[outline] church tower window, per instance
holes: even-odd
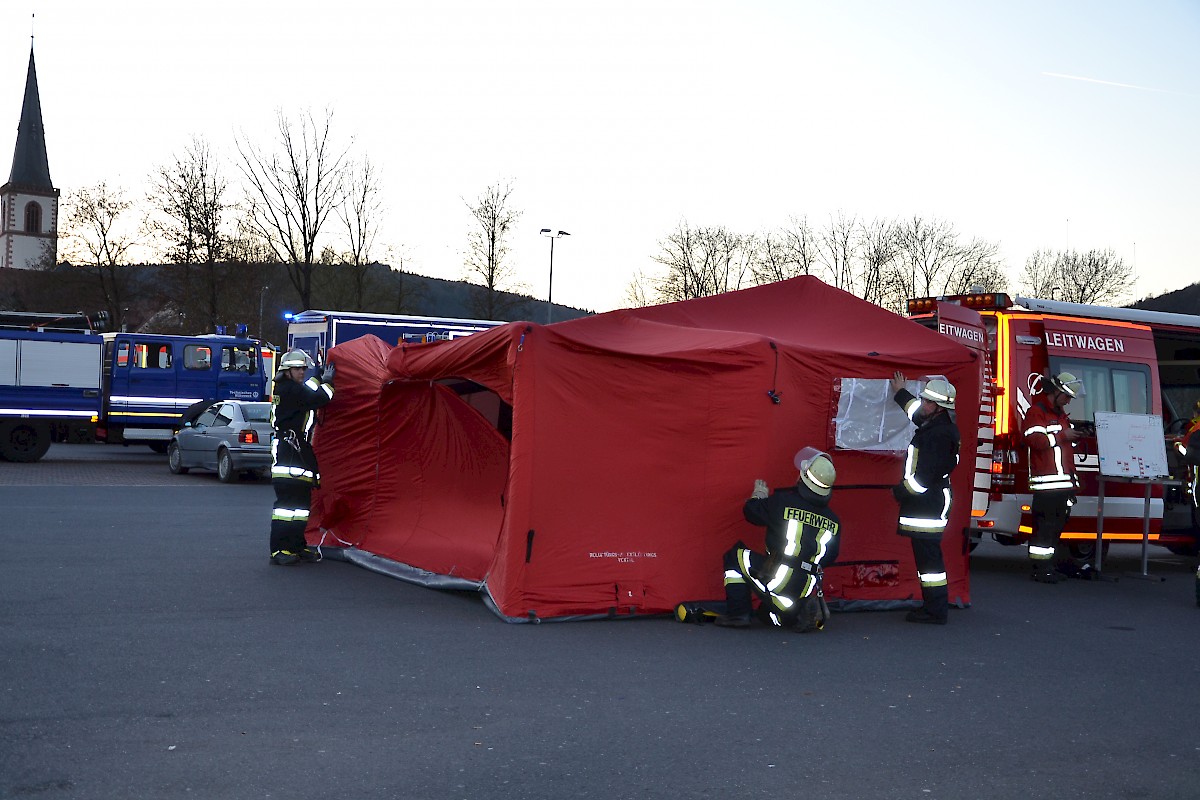
[[[25,221],[24,230],[28,233],[40,233],[42,226],[42,210],[40,205],[35,202],[29,202],[25,208]]]

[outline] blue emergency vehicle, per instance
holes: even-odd
[[[503,322],[484,320],[317,310],[308,310],[290,317],[288,328],[288,349],[299,348],[308,353],[315,361],[323,363],[326,351],[336,345],[369,334],[376,336],[389,344],[429,342],[454,339],[504,324]]]
[[[249,337],[241,326],[235,335],[180,336],[144,333],[101,333],[104,319],[81,314],[59,315],[0,312],[0,459],[27,463],[42,458],[52,441],[73,442],[144,443],[163,452],[187,408],[224,399],[265,400],[267,396],[272,350]]]

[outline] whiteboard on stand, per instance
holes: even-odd
[[[1139,478],[1161,478],[1169,475],[1166,459],[1166,450],[1163,423],[1161,416],[1097,411],[1094,416],[1099,456],[1099,469],[1101,475],[1112,477]]]

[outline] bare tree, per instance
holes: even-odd
[[[372,263],[371,254],[378,233],[380,220],[383,208],[380,196],[380,181],[377,168],[365,156],[360,162],[351,165],[348,171],[348,189],[345,202],[338,208],[338,214],[345,228],[347,249],[342,260],[345,266],[350,272],[356,310],[364,310],[364,302],[368,287],[369,270]]]
[[[1110,248],[1102,250],[1093,249],[1082,253],[1075,251],[1037,251],[1027,259],[1021,281],[1025,292],[1035,297],[1054,298],[1057,291],[1057,299],[1084,304],[1115,304],[1123,301],[1131,293],[1134,281],[1132,268]]]
[[[318,239],[326,221],[344,199],[348,148],[337,147],[331,140],[332,110],[327,110],[323,121],[318,122],[310,112],[302,113],[294,122],[277,110],[278,151],[267,153],[240,138],[237,143],[240,159],[240,168],[248,183],[248,209],[245,217],[251,232],[270,246],[276,260],[287,266],[287,274],[305,308],[311,307],[313,270],[319,252]]]
[[[858,236],[859,257],[860,265],[856,282],[856,294],[869,302],[882,305],[887,278],[899,253],[895,223],[877,218],[868,223],[864,222],[860,225]]]
[[[468,235],[468,246],[464,261],[468,282],[476,282],[484,290],[476,294],[472,302],[473,308],[484,318],[497,319],[509,312],[515,303],[502,294],[517,288],[511,284],[516,271],[507,259],[509,251],[507,240],[522,213],[511,206],[512,182],[490,185],[477,199],[474,204],[464,201],[474,220],[474,224]]]
[[[821,230],[817,237],[820,258],[826,269],[830,284],[849,292],[855,292],[855,267],[858,243],[858,225],[857,218],[853,216],[848,217],[840,210],[836,216],[831,215],[827,227]]]
[[[750,271],[756,250],[756,237],[735,233],[722,226],[707,228],[693,228],[683,219],[672,233],[659,242],[659,253],[652,258],[666,268],[666,273],[656,282],[655,293],[659,302],[670,302],[713,295],[740,289]]]
[[[1027,258],[1020,280],[1022,291],[1030,296],[1038,298],[1053,299],[1057,293],[1062,291],[1057,277],[1055,252],[1049,249],[1035,251]]]
[[[756,238],[757,246],[751,264],[751,270],[756,283],[765,284],[803,275],[811,275],[819,268],[817,239],[804,217],[791,217],[789,226],[776,231],[769,231]]]
[[[964,245],[961,245],[952,262],[951,269],[946,278],[943,290],[945,294],[962,294],[980,290],[992,292],[1002,291],[1007,288],[1007,279],[1004,274],[1002,260],[999,254],[998,244],[975,238]]]
[[[996,245],[977,239],[965,245],[959,241],[959,236],[952,223],[934,218],[915,217],[897,223],[897,256],[882,288],[881,305],[898,312],[902,310],[908,297],[961,293],[974,286],[992,290],[1003,288],[1004,279]]]
[[[230,206],[225,200],[227,185],[205,140],[195,136],[189,145],[170,165],[160,166],[151,177],[151,190],[147,200],[159,215],[148,222],[150,229],[166,245],[166,257],[170,262],[183,265],[183,285],[177,295],[181,299],[200,298],[202,303],[186,305],[197,306],[205,329],[210,331],[219,322],[221,294],[217,263],[226,256],[226,238],[224,234],[224,217]],[[200,275],[192,275],[194,265]]]
[[[628,308],[643,308],[654,304],[653,293],[654,278],[646,274],[643,270],[639,269],[626,287],[624,299]]]
[[[64,245],[64,255],[91,275],[100,291],[110,317],[117,329],[127,322],[124,305],[128,294],[128,277],[122,268],[127,262],[127,254],[139,243],[128,218],[133,205],[127,198],[125,190],[118,187],[110,188],[105,181],[94,186],[80,189],[70,194],[67,200],[67,229],[60,239]]]

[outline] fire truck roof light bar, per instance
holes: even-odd
[[[977,310],[997,310],[1010,308],[1013,304],[1012,300],[1006,293],[998,292],[978,292],[970,294],[915,298],[907,301],[909,315],[934,312],[939,301],[953,304]]]
[[[1037,299],[1018,296],[1016,300],[1019,305],[1033,312],[1080,316],[1084,317],[1154,324],[1173,325],[1200,329],[1200,316],[1194,315],[1126,308],[1117,308],[1059,301]]]

